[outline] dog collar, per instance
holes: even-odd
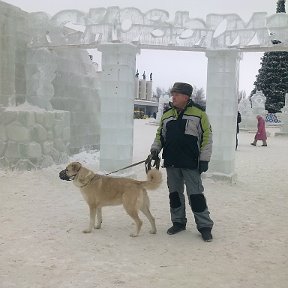
[[[89,182],[81,186],[78,187],[82,188],[88,185],[92,182],[92,180],[97,180],[101,178],[101,176],[96,174],[95,174],[93,178],[91,178],[91,180]],[[89,171],[89,174],[87,176],[91,173]]]

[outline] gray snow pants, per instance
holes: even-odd
[[[210,212],[209,212],[203,192],[204,190],[202,183],[201,177],[197,169],[193,170],[180,168],[168,167],[166,168],[167,174],[167,184],[169,189],[170,211],[171,215],[171,219],[173,223],[177,222],[186,225],[187,220],[186,216],[185,207],[184,184],[185,184],[190,206],[194,215],[195,222],[199,231],[203,228],[213,228],[213,222],[209,216]]]

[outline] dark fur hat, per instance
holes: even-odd
[[[175,82],[170,92],[172,93],[174,92],[183,94],[188,96],[191,97],[193,91],[193,87],[190,84],[181,82]]]

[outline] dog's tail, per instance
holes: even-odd
[[[156,169],[152,169],[148,171],[147,176],[147,181],[143,181],[142,184],[146,189],[151,190],[157,189],[160,185],[162,181],[162,175],[160,171]]]

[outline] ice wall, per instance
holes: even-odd
[[[70,139],[70,113],[65,111],[46,111],[30,104],[25,103],[16,107],[0,107],[0,168],[6,168],[24,170],[28,170],[47,167],[55,163],[59,164],[67,162],[68,156],[67,152]]]
[[[86,50],[64,48],[54,49],[56,56],[57,67],[56,70],[56,75],[53,81],[54,93],[51,103],[53,108],[72,112],[71,113],[71,119],[70,123],[71,127],[70,152],[75,153],[79,152],[80,149],[99,148],[100,144],[100,83],[99,76]]]
[[[51,49],[43,48],[27,50],[26,81],[27,90],[26,95],[26,101],[33,105],[48,110],[63,110],[71,112],[71,136],[69,150],[72,153],[76,153],[83,148],[99,148],[100,142],[100,129],[99,122],[100,108],[99,85],[98,76],[94,66],[86,50],[77,49],[59,48]]]
[[[17,99],[21,98],[21,99],[25,98],[26,92],[25,70],[26,54],[26,47],[28,36],[26,31],[27,25],[27,16],[28,14],[16,7],[12,6],[0,1],[0,103],[4,106],[15,105]]]
[[[27,49],[26,64],[26,101],[30,103],[35,106],[37,106],[46,110],[52,110],[51,100],[54,95],[54,87],[52,82],[56,75],[57,64],[56,61],[56,55],[54,51],[50,49],[46,48],[41,48],[37,49]]]
[[[43,13],[26,13],[18,8],[0,1],[0,103],[1,107],[0,138],[0,158],[2,167],[20,168],[43,167],[66,159],[63,155],[76,152],[83,148],[98,148],[100,144],[100,131],[99,122],[100,102],[99,98],[98,77],[95,67],[85,49],[56,47],[46,49],[44,43],[49,43],[50,37],[54,39],[64,37],[59,28],[48,21],[48,16]],[[71,29],[66,29],[63,34],[71,34]],[[43,124],[40,119],[49,119]],[[35,47],[36,43],[42,43],[42,45]],[[47,151],[50,146],[51,155]],[[27,111],[27,104],[30,108]]]

